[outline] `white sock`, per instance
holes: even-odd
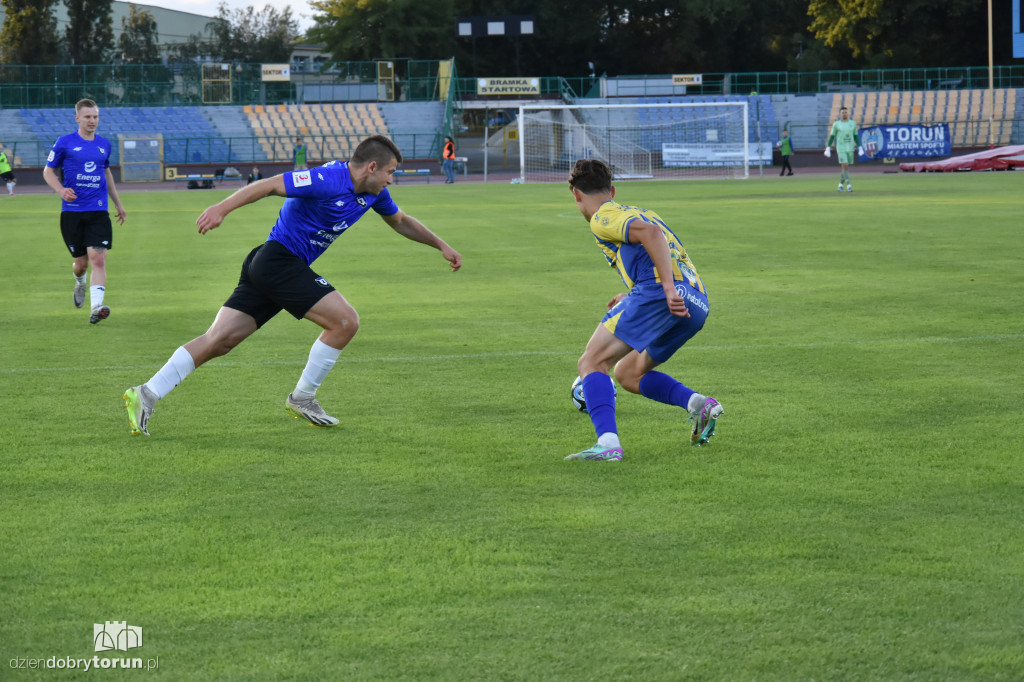
[[[698,393],[694,392],[688,400],[687,409],[689,413],[693,414],[703,406],[706,397]]]
[[[9,182],[8,181],[7,186],[9,193],[13,193],[13,189],[15,184],[14,182]]]
[[[90,286],[90,295],[91,307],[94,308],[103,305],[105,290],[105,286],[101,285]]]
[[[598,444],[604,448],[617,448],[621,447],[618,435],[612,432],[608,432],[601,435],[598,439]]]
[[[335,364],[342,351],[327,345],[318,338],[312,346],[309,355],[308,361],[292,395],[297,398],[307,398],[315,396],[317,390]]]
[[[85,272],[84,272],[80,275],[74,275],[74,272],[73,274],[77,284],[86,284],[86,280],[87,276]]]
[[[183,346],[177,349],[165,364],[144,386],[155,395],[160,400],[168,394],[195,369],[194,359]]]

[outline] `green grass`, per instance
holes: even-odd
[[[627,460],[616,465],[568,463],[561,458],[594,442],[592,428],[568,400],[577,358],[620,282],[602,259],[564,186],[399,186],[396,200],[463,252],[465,268],[452,275],[437,252],[401,239],[371,214],[349,232],[315,265],[360,311],[362,327],[319,393],[325,407],[343,420],[339,429],[314,429],[287,417],[283,408],[318,330],[282,314],[229,355],[201,368],[158,405],[148,438],[130,437],[120,393],[150,377],[180,345],[203,332],[234,285],[243,256],[266,237],[281,202],[272,198],[240,210],[211,235],[197,236],[193,220],[223,192],[122,193],[129,216],[109,257],[108,320],[93,327],[71,304],[70,262],[60,239],[56,198],[24,195],[1,203],[7,261],[3,271],[0,460],[0,656],[3,679],[103,679],[105,674],[9,669],[11,658],[92,657],[92,623],[119,619],[144,628],[144,647],[124,654],[160,661],[146,679],[289,680],[1018,680],[1024,677],[1024,473],[1024,343],[1020,173],[925,176],[856,176],[856,194],[836,194],[831,177],[619,185],[619,200],[656,209],[681,236],[708,288],[713,311],[705,328],[664,369],[727,407],[711,447],[692,449],[681,413],[619,391],[619,423]]]

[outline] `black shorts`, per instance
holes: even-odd
[[[78,258],[87,255],[87,246],[96,249],[111,249],[113,232],[109,213],[105,211],[63,211],[61,215],[60,224],[62,236],[67,247],[74,258]]]
[[[6,171],[0,175],[0,179],[5,180],[3,181],[10,182],[15,181],[15,174],[11,171]]]
[[[284,308],[297,319],[302,319],[307,312],[326,295],[335,290],[325,279],[317,274],[300,258],[277,241],[268,241],[252,250],[243,263],[238,285],[223,305],[252,316],[260,328]]]

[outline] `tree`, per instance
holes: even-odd
[[[423,59],[451,57],[455,48],[454,0],[314,0],[311,5],[325,14],[314,16],[315,25],[308,33],[308,39],[325,45],[326,50],[338,61],[350,61],[411,56]],[[424,21],[423,17],[430,17],[431,21]]]
[[[151,13],[130,3],[128,16],[121,19],[122,27],[122,33],[118,42],[118,50],[123,61],[138,63],[154,63],[159,61],[160,57],[158,44],[159,40],[156,21]]]
[[[984,4],[971,0],[809,0],[808,14],[812,19],[810,29],[829,47],[847,47],[862,67],[924,67],[983,64],[987,59],[987,17]]]
[[[57,29],[56,21],[52,9],[58,0],[1,0],[5,10],[5,18],[0,34],[0,61],[6,64],[17,65],[36,65],[57,64],[59,59]]]
[[[291,7],[280,11],[268,4],[258,11],[251,6],[244,9],[231,10],[222,2],[218,8],[218,16],[208,24],[211,38],[206,44],[212,57],[226,61],[255,62],[289,62],[295,39],[299,36],[297,23],[291,12]]]
[[[63,47],[67,60],[73,64],[103,64],[114,46],[112,24],[112,0],[64,0],[68,13],[68,25],[64,32]]]

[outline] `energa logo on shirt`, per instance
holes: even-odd
[[[88,173],[93,173],[96,169],[96,162],[90,161],[85,163],[83,170]]]

